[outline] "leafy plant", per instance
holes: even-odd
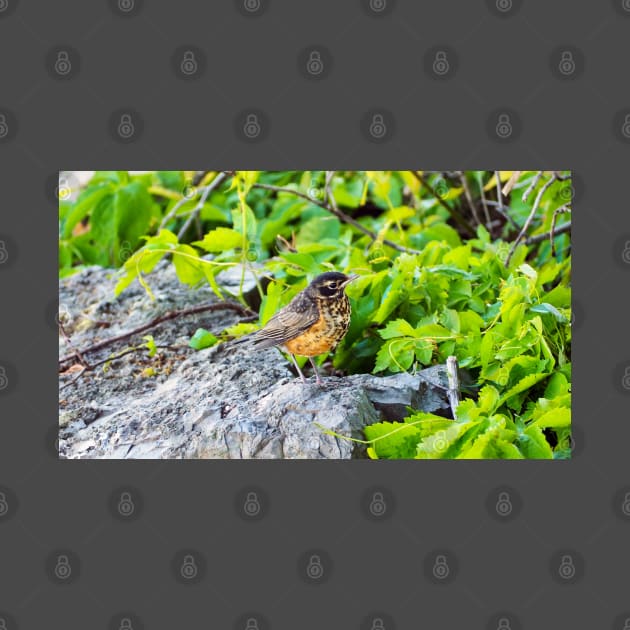
[[[264,292],[259,281],[261,325],[318,274],[329,269],[350,270],[361,275],[348,289],[353,311],[350,329],[332,359],[333,366],[348,373],[369,372],[388,374],[419,369],[454,356],[475,382],[453,420],[413,410],[403,422],[383,422],[365,428],[371,458],[567,458],[570,453],[571,313],[570,200],[570,172],[531,172],[307,171],[206,173],[194,187],[195,173],[172,171],[138,175],[121,172],[97,172],[75,203],[60,202],[60,275],[65,275],[88,263],[120,268],[117,295],[137,279],[151,294],[146,276],[164,256],[171,260],[180,281],[192,287],[206,282],[221,300],[230,295],[216,279],[219,272],[237,265],[241,275],[241,289],[232,296],[244,303],[242,288],[246,272],[271,278]],[[220,341],[205,331],[197,331],[190,345],[200,350]],[[256,324],[239,324],[221,333],[220,340],[252,331]]]

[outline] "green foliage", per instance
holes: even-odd
[[[442,363],[452,354],[475,381],[452,420],[412,410],[403,422],[382,422],[365,429],[369,456],[376,458],[567,458],[570,453],[571,326],[570,237],[566,232],[554,237],[555,253],[546,239],[514,245],[514,239],[531,212],[534,199],[550,174],[545,174],[525,199],[523,194],[533,180],[535,172],[521,172],[505,202],[510,221],[483,202],[497,198],[495,172],[469,172],[458,175],[386,171],[336,172],[329,184],[336,207],[363,227],[361,231],[330,208],[324,171],[234,172],[204,197],[203,190],[218,174],[209,172],[191,192],[192,173],[171,171],[134,176],[124,172],[97,172],[74,203],[60,202],[60,275],[65,275],[87,263],[119,268],[118,294],[137,280],[151,293],[145,276],[165,257],[170,259],[180,281],[192,288],[206,282],[220,299],[229,296],[216,280],[217,273],[232,266],[273,278],[261,294],[260,326],[291,299],[316,275],[331,268],[361,275],[348,289],[353,311],[349,331],[332,358],[333,366],[348,373],[369,372],[386,375]],[[563,171],[542,196],[527,234],[528,238],[550,231],[555,210],[570,200],[570,174]],[[200,329],[189,342],[198,350],[256,329],[256,324],[231,326],[218,337]],[[556,229],[571,216],[564,214],[556,216]],[[474,213],[467,200],[465,182],[476,207]],[[501,186],[513,173],[501,172]],[[241,289],[234,297],[244,303]]]
[[[218,342],[218,338],[210,332],[199,327],[189,341],[189,346],[195,350],[199,350],[210,347],[214,345]]]

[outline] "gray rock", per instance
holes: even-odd
[[[307,459],[345,459],[364,456],[365,448],[348,438],[363,439],[364,426],[383,420],[398,420],[408,415],[408,407],[448,415],[445,369],[439,365],[417,373],[381,377],[365,374],[346,377],[324,377],[325,387],[319,387],[311,377],[305,384],[295,378],[290,365],[275,348],[260,351],[246,346],[221,344],[196,353],[183,345],[153,358],[134,353],[112,361],[107,371],[93,370],[69,385],[73,374],[60,377],[60,456],[65,458],[134,459],[138,458]],[[194,291],[183,289],[168,266],[146,278],[162,298],[153,303],[143,291],[132,285],[117,299],[112,299],[115,280],[102,270],[92,268],[62,281],[62,296],[73,308],[72,321],[84,320],[87,312],[105,312],[114,316],[105,333],[96,325],[67,327],[73,331],[69,342],[78,348],[129,329],[167,311],[217,299],[206,290]],[[151,331],[158,344],[187,340],[199,323],[194,317],[189,321],[172,321]],[[217,332],[239,320],[232,311],[209,312],[205,327]],[[92,362],[122,348],[118,346],[90,356]],[[60,341],[62,353],[69,351],[67,340]],[[143,377],[148,366],[157,375]]]

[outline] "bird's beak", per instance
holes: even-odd
[[[353,274],[351,275],[349,275],[344,281],[342,285],[344,287],[360,277],[359,275]]]

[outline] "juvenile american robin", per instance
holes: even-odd
[[[346,286],[359,276],[335,272],[326,272],[316,277],[308,287],[294,297],[292,301],[273,316],[262,329],[240,339],[234,343],[252,342],[259,349],[278,346],[288,353],[303,382],[306,380],[293,355],[308,356],[314,370],[317,384],[323,385],[313,357],[333,350],[346,333],[350,324],[351,308],[345,290]]]

